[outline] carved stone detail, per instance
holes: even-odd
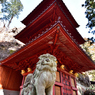
[[[56,62],[57,60],[55,56],[51,55],[48,53],[46,54],[44,54],[39,57],[39,61],[37,63],[36,68],[33,74],[28,74],[27,76],[24,84],[23,87],[21,94],[22,95],[45,95],[46,92],[46,95],[52,95],[53,93],[53,86],[55,82],[56,78],[57,64]]]

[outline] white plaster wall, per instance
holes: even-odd
[[[0,89],[0,95],[19,95],[20,92],[18,91],[8,90],[4,89]]]

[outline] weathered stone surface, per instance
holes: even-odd
[[[57,61],[56,57],[54,57],[54,56],[47,53],[48,54],[44,54],[39,57],[39,61],[37,63],[36,68],[33,74],[29,74],[26,78],[22,91],[21,95],[45,95],[46,92],[46,95],[52,95],[53,93],[53,86],[55,82],[56,78],[57,65],[56,61]]]
[[[0,61],[4,59],[14,52],[20,48],[24,45],[23,43],[15,39],[14,36],[21,31],[22,28],[18,29],[16,28],[8,30],[4,28],[0,28]]]

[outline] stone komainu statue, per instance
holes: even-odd
[[[44,54],[39,57],[39,60],[36,65],[36,68],[33,74],[28,74],[27,76],[24,84],[23,87],[21,94],[22,95],[45,95],[46,92],[46,95],[52,95],[53,91],[53,86],[55,82],[56,78],[57,65],[56,61],[57,61],[56,57],[54,57],[54,56],[47,53],[48,54]]]

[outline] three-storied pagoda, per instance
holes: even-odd
[[[53,95],[78,95],[77,90],[75,78],[75,76],[78,72],[79,73],[89,70],[95,69],[95,66],[93,62],[83,51],[80,47],[79,45],[84,43],[85,42],[76,29],[79,26],[72,16],[69,11],[66,7],[62,0],[43,0],[26,18],[21,22],[26,25],[26,28],[22,30],[19,34],[14,37],[27,45],[24,46],[24,47],[17,51],[13,54],[7,58],[2,61],[1,60],[0,73],[0,89],[2,89],[5,94],[3,95],[18,95],[19,87],[21,90],[25,79],[26,74],[33,73],[34,69],[35,71],[36,64],[38,60],[39,55],[47,53],[49,53],[55,56],[57,56],[56,57],[58,61],[58,68],[56,74],[57,75],[56,80],[53,91]],[[20,71],[22,71],[22,75],[21,76]],[[22,83],[21,81],[22,79]]]

